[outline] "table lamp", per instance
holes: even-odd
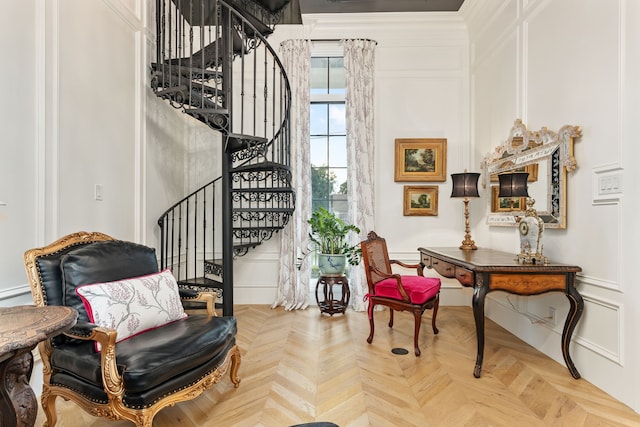
[[[516,216],[516,221],[518,224],[520,243],[520,253],[516,256],[515,260],[524,264],[546,264],[549,260],[542,254],[543,250],[541,242],[544,226],[542,219],[538,216],[537,212],[533,207],[535,200],[529,197],[527,187],[528,173],[508,173],[498,175],[499,183],[499,191],[498,198],[506,197],[510,198],[519,197],[527,197],[527,206],[524,217]]]
[[[451,174],[453,185],[451,197],[464,197],[465,211],[465,237],[460,248],[463,250],[473,250],[477,249],[475,242],[471,239],[469,221],[469,211],[468,207],[469,203],[469,197],[479,197],[477,185],[480,174],[467,172],[466,169],[464,173]]]

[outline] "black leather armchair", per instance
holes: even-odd
[[[240,361],[240,353],[236,343],[237,324],[234,317],[219,317],[215,315],[215,294],[180,291],[181,299],[200,303],[207,309],[189,313],[187,317],[147,331],[117,343],[117,331],[90,323],[82,301],[75,291],[79,285],[114,281],[156,273],[158,268],[154,249],[128,242],[116,240],[102,233],[78,232],[62,238],[48,246],[27,251],[24,260],[35,306],[66,305],[74,307],[79,313],[77,325],[62,336],[45,341],[39,345],[43,366],[42,406],[49,426],[56,424],[55,399],[59,396],[71,400],[93,415],[106,417],[114,420],[127,419],[139,426],[151,426],[153,418],[158,411],[177,402],[193,399],[218,382],[228,370],[233,383],[237,388],[240,381],[237,374]],[[95,341],[100,342],[101,350],[96,352]]]

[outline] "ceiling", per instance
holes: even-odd
[[[301,14],[322,13],[356,13],[379,12],[435,12],[458,11],[464,0],[298,0]]]

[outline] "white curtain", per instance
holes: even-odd
[[[374,228],[374,156],[375,152],[374,129],[374,89],[375,41],[358,39],[341,41],[344,47],[344,60],[346,75],[346,120],[347,142],[348,180],[349,223],[357,225],[361,230],[360,239],[365,240],[367,233]],[[350,276],[351,304],[355,311],[366,311],[365,295],[369,292],[362,266],[352,268]]]
[[[310,70],[311,42],[307,40],[287,40],[281,43],[281,59],[288,76],[292,92],[290,132],[291,136],[291,161],[292,185],[296,194],[295,211],[285,228],[281,233],[280,246],[280,264],[277,295],[272,307],[283,306],[286,310],[303,309],[309,305],[309,281],[310,275],[309,262],[303,263],[301,270],[296,269],[297,259],[301,254],[300,248],[309,247],[307,218],[311,217],[311,170],[309,154],[310,144]]]

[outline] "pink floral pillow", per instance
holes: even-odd
[[[187,317],[180,300],[177,283],[169,269],[150,275],[116,281],[79,286],[75,291],[83,302],[90,321],[100,326],[117,330],[117,342],[147,331]],[[96,350],[100,351],[100,345],[96,342]]]

